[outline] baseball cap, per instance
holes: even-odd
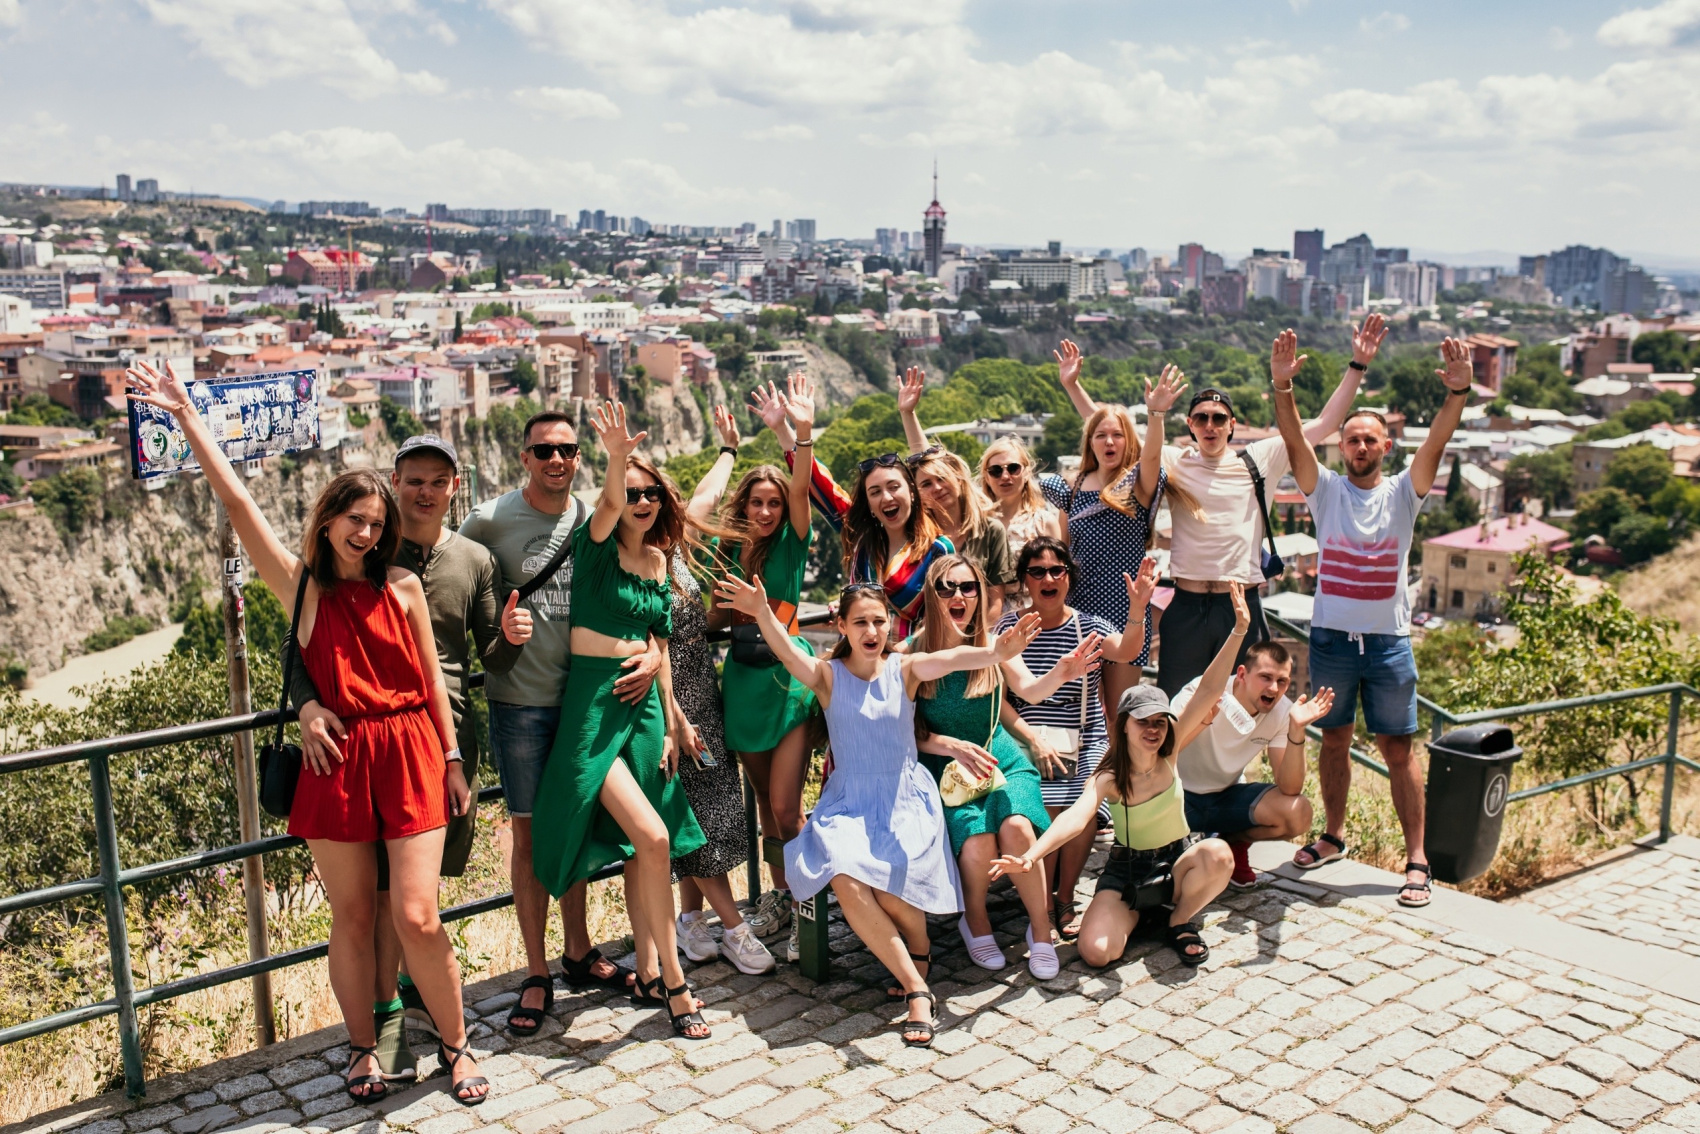
[[[405,457],[416,454],[422,451],[439,454],[445,458],[458,470],[458,455],[450,442],[435,434],[421,434],[406,439],[397,449],[394,461],[397,467]]]
[[[1159,714],[1175,719],[1168,695],[1158,686],[1141,684],[1132,686],[1123,692],[1118,703],[1117,714],[1143,720]]]
[[[1236,414],[1231,398],[1224,392],[1211,386],[1197,392],[1190,401],[1188,415],[1201,404],[1213,402],[1221,404],[1231,416]]]

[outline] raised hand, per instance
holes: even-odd
[[[163,373],[148,363],[139,361],[125,372],[128,384],[135,389],[126,392],[129,399],[157,407],[179,417],[194,412],[187,387],[168,361]]]
[[[1297,333],[1290,328],[1281,332],[1275,339],[1272,346],[1270,367],[1273,385],[1284,392],[1291,387],[1294,379],[1309,356],[1297,354]]]
[[[905,413],[913,413],[917,409],[924,390],[925,380],[925,373],[920,367],[910,366],[899,381],[896,397],[899,411]]]
[[[1035,866],[1033,860],[1026,855],[1005,855],[994,859],[989,866],[989,878],[994,881],[1003,875],[1026,874]]]
[[[1136,609],[1148,605],[1158,581],[1157,560],[1153,557],[1147,557],[1141,563],[1136,577],[1124,572],[1124,581],[1126,585],[1131,609]]]
[[[794,429],[806,425],[813,427],[816,409],[814,397],[816,390],[814,382],[803,372],[794,372],[787,376],[785,393],[783,400],[786,418],[790,421]]]
[[[1448,337],[1442,342],[1442,354],[1445,365],[1444,369],[1437,369],[1435,373],[1450,390],[1461,392],[1468,390],[1474,381],[1474,371],[1470,348],[1461,341]]]
[[[714,589],[718,607],[730,609],[754,618],[768,605],[762,581],[758,578],[753,583],[733,575],[726,575],[716,582]]]
[[[727,407],[718,404],[713,407],[712,414],[713,425],[720,437],[722,445],[735,449],[739,446],[741,438],[737,424]]]
[[[528,642],[533,632],[533,622],[530,609],[518,607],[519,593],[516,589],[509,596],[501,614],[501,625],[504,636],[511,645],[521,646]]]
[[[1374,360],[1388,331],[1384,318],[1380,313],[1371,313],[1365,320],[1362,326],[1354,329],[1353,342],[1354,361],[1366,366]]]
[[[1289,724],[1304,729],[1326,716],[1331,709],[1334,701],[1334,693],[1331,687],[1323,687],[1317,691],[1314,697],[1301,695],[1289,712]]]
[[[1081,366],[1081,353],[1077,345],[1072,340],[1064,339],[1061,343],[1059,349],[1052,353],[1059,366],[1059,381],[1066,386],[1078,383]]]
[[[1053,668],[1064,682],[1075,681],[1097,670],[1100,666],[1102,651],[1102,636],[1096,632],[1086,634],[1079,645],[1061,657]]]
[[[1228,587],[1235,618],[1235,631],[1242,636],[1248,632],[1251,624],[1249,609],[1245,597],[1245,584],[1235,581],[1229,581]]]
[[[777,432],[780,426],[785,423],[786,411],[784,396],[770,380],[765,389],[759,384],[749,393],[749,406],[770,430]]]
[[[606,401],[593,412],[590,422],[604,450],[609,456],[610,475],[622,476],[626,460],[647,437],[647,431],[641,431],[634,435],[628,432],[625,406],[618,402]]]
[[[1148,378],[1145,382],[1145,403],[1149,412],[1156,414],[1165,414],[1170,411],[1187,385],[1184,374],[1177,365],[1169,364],[1164,367],[1155,386]]]
[[[994,658],[1000,663],[1016,657],[1036,638],[1041,628],[1041,618],[1036,612],[1029,612],[1021,617],[1016,623],[998,635],[994,647]]]

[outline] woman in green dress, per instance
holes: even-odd
[[[698,738],[674,702],[667,648],[672,612],[668,551],[684,538],[684,509],[671,485],[635,451],[647,434],[628,435],[624,407],[611,401],[595,411],[591,422],[609,459],[604,486],[592,516],[573,532],[571,661],[559,732],[538,789],[533,820],[533,864],[537,877],[556,898],[604,866],[624,860],[627,908],[635,942],[637,979],[631,996],[636,1003],[665,1007],[677,1035],[696,1041],[710,1036],[677,958],[669,856],[688,854],[706,841],[675,775],[680,750],[698,752]],[[636,704],[622,701],[612,691],[625,659],[645,651],[652,635],[662,652],[662,676]]]
[[[994,938],[986,903],[990,864],[1001,855],[1020,855],[1050,826],[1037,770],[1000,723],[1005,684],[1025,699],[1046,699],[1068,680],[1078,680],[1098,664],[1099,644],[1096,635],[1089,635],[1042,679],[1035,679],[1019,657],[995,667],[955,673],[921,686],[916,697],[918,726],[929,734],[919,743],[921,762],[942,780],[948,762],[955,759],[971,779],[982,782],[995,769],[1004,782],[987,793],[953,807],[946,801],[946,825],[961,873],[965,911],[958,927],[971,958],[981,967],[993,971],[1005,966],[1004,954]],[[961,555],[950,555],[932,565],[925,584],[923,626],[907,643],[913,652],[934,652],[961,646],[982,647],[991,640],[984,609],[988,583],[977,563]],[[1051,933],[1044,877],[1022,875],[1014,880],[1030,922],[1026,937],[1029,969],[1038,980],[1057,976],[1059,964]]]

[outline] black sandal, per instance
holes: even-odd
[[[629,999],[633,1004],[641,1006],[666,1006],[665,987],[663,978],[659,975],[649,980],[645,980],[640,977],[635,979],[628,989]]]
[[[519,987],[520,999],[511,1010],[506,1022],[508,1030],[517,1036],[531,1036],[539,1031],[547,1014],[552,1007],[554,999],[554,981],[552,976],[534,976],[527,977]],[[524,1007],[523,1000],[526,992],[534,988],[542,988],[544,996],[542,1006],[538,1008]]]
[[[1065,928],[1069,921],[1079,915],[1077,902],[1071,900],[1066,902],[1053,901],[1052,916],[1060,942],[1069,944],[1076,943],[1081,928],[1081,924],[1076,924],[1072,932]],[[1065,910],[1069,917],[1062,916]]]
[[[1311,870],[1346,857],[1351,854],[1344,840],[1325,831],[1317,840],[1295,852],[1293,865],[1301,870]],[[1312,860],[1308,863],[1297,862],[1297,854],[1309,854]],[[1318,849],[1325,843],[1335,848],[1332,852],[1324,854]]]
[[[1182,962],[1193,967],[1197,967],[1207,960],[1209,955],[1209,947],[1202,941],[1199,922],[1185,922],[1167,927],[1168,943],[1176,952]],[[1192,953],[1188,951],[1191,946],[1197,946],[1200,952]]]
[[[929,1018],[925,1020],[905,1020],[902,1025],[902,1041],[905,1045],[913,1047],[929,1047],[933,1041],[937,1026],[936,1013],[936,998],[928,991],[918,991],[907,994],[903,999],[907,1002],[925,998],[929,1003]],[[915,1038],[911,1038],[911,1033],[920,1033]]]
[[[1413,871],[1421,872],[1425,877],[1419,882],[1403,881],[1396,898],[1398,904],[1410,908],[1423,908],[1430,904],[1432,889],[1431,883],[1432,871],[1428,863],[1407,862],[1405,869],[1407,874]],[[1421,900],[1408,900],[1405,896],[1406,891],[1419,891],[1422,895]]]
[[[688,1040],[698,1041],[710,1038],[712,1033],[696,1005],[698,1003],[694,995],[689,996],[694,1009],[685,1013],[671,1013],[670,998],[691,994],[692,990],[688,982],[676,988],[662,988],[668,1000],[667,1008],[675,1035]],[[691,1034],[688,1028],[699,1027],[705,1029],[701,1034]],[[661,985],[662,981],[658,977],[654,984]]]
[[[460,1059],[469,1057],[468,1046],[454,1047],[439,1039],[439,1058],[445,1072],[450,1078],[450,1093],[462,1106],[479,1106],[488,1096],[489,1079],[481,1076],[473,1076],[463,1079],[457,1083],[453,1081],[453,1069]],[[463,1091],[481,1086],[486,1088],[486,1093],[475,1096],[466,1096]]]
[[[381,1074],[373,1074],[357,1077],[353,1077],[353,1069],[360,1056],[370,1056],[378,1064],[377,1050],[375,1046],[363,1046],[350,1044],[350,1053],[348,1066],[345,1072],[345,1092],[358,1103],[368,1103],[383,1099],[387,1094],[388,1088],[387,1083]],[[366,1093],[356,1093],[358,1089],[364,1089]]]
[[[591,971],[596,963],[605,959],[598,949],[593,946],[581,959],[574,961],[563,954],[561,958],[563,977],[569,989],[578,990],[605,988],[620,992],[628,992],[633,985],[628,982],[631,972],[615,965],[613,973],[606,977],[598,977]]]
[[[909,953],[910,959],[918,964],[926,964],[929,972],[920,974],[924,980],[930,971],[930,966],[933,959],[930,951],[925,955]],[[888,1000],[902,1000],[905,996],[901,986],[888,988],[887,993]]]

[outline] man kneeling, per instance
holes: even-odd
[[[1248,847],[1252,841],[1294,838],[1309,833],[1313,812],[1311,801],[1304,796],[1306,727],[1327,712],[1333,701],[1332,689],[1319,689],[1314,700],[1302,696],[1296,704],[1285,695],[1292,678],[1292,660],[1285,648],[1276,642],[1253,643],[1220,699],[1207,726],[1178,753],[1177,767],[1184,790],[1187,824],[1194,831],[1218,835],[1227,842],[1235,858],[1230,884],[1241,889],[1254,885],[1258,876],[1249,863]],[[1243,772],[1262,754],[1268,753],[1274,783],[1243,783]],[[1200,687],[1197,678],[1181,689],[1174,699],[1175,710],[1182,713]]]

